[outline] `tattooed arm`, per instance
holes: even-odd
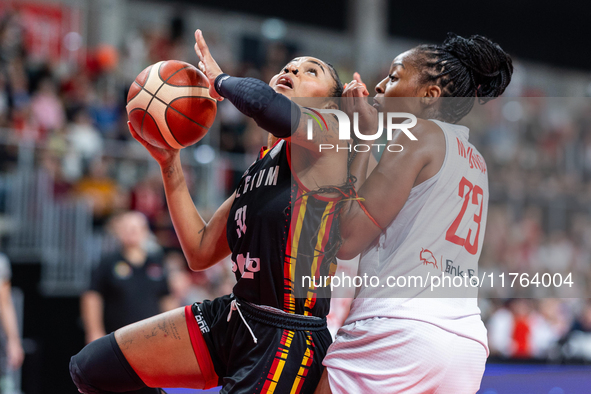
[[[189,266],[193,270],[203,270],[215,264],[231,253],[226,238],[226,224],[231,206],[234,199],[234,195],[227,199],[215,213],[209,222],[205,222],[199,213],[194,204],[187,187],[178,150],[167,150],[154,147],[143,140],[128,123],[131,133],[150,153],[160,166],[169,210],[174,227]]]
[[[200,270],[210,267],[231,253],[226,237],[226,225],[230,209],[234,198],[234,194],[224,202],[220,208],[215,212],[210,221],[206,223],[200,215],[193,202],[186,184],[179,155],[173,161],[161,167],[164,186],[169,210],[175,230],[181,244],[183,251],[191,269]]]

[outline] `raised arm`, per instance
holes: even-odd
[[[231,253],[226,237],[226,224],[234,197],[233,195],[225,201],[208,222],[202,218],[194,204],[187,187],[178,150],[167,150],[154,147],[142,139],[128,122],[131,134],[147,149],[160,166],[169,210],[175,230],[189,266],[193,270],[203,270],[215,264]]]
[[[359,74],[355,71],[353,80],[345,85],[341,106],[343,111],[352,119],[355,112],[359,117],[359,127],[361,132],[373,132],[377,127],[378,120],[377,115],[377,110],[367,102],[367,98],[369,93]],[[362,150],[355,153],[355,157],[350,164],[349,172],[355,179],[355,188],[359,190],[371,172],[376,167],[377,162],[372,153],[371,150],[367,151]],[[360,142],[355,139],[352,144]]]
[[[385,150],[382,158],[358,191],[358,195],[363,199],[362,203],[367,213],[363,210],[360,204],[351,204],[348,210],[341,215],[341,235],[344,242],[338,254],[339,258],[350,259],[356,256],[371,244],[379,235],[396,217],[406,202],[413,187],[436,173],[441,165],[445,152],[445,143],[442,132],[430,121],[420,120],[413,130],[419,141],[411,141],[400,131],[394,138],[391,143],[403,145],[405,150],[396,153]]]
[[[205,74],[210,82],[210,95],[219,100],[226,98],[240,111],[254,120],[260,127],[278,138],[289,139],[294,143],[307,149],[316,154],[320,154],[319,144],[328,144],[346,147],[348,141],[339,141],[338,130],[338,123],[334,115],[320,114],[318,110],[305,108],[295,103],[287,97],[278,93],[266,83],[258,79],[233,77],[224,73],[212,56],[200,30],[196,30],[195,35],[196,42],[195,50],[200,59],[199,67]],[[312,138],[308,138],[308,125],[310,119],[312,126]]]

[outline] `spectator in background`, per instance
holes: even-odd
[[[33,97],[31,103],[32,116],[35,124],[38,125],[41,139],[44,139],[46,133],[62,128],[65,124],[66,120],[64,107],[57,93],[57,88],[54,82],[50,78],[46,78],[41,81],[38,90]]]
[[[74,191],[77,196],[91,201],[93,205],[93,217],[95,226],[99,226],[105,223],[106,219],[120,206],[124,204],[120,200],[119,186],[108,174],[108,162],[101,158],[99,158],[91,162],[88,174],[79,180],[74,186]]]
[[[146,216],[153,232],[168,218],[168,213],[163,186],[158,173],[150,173],[136,184],[131,191],[130,200],[130,205],[131,209],[141,212]]]
[[[42,169],[51,177],[53,185],[53,197],[57,200],[63,200],[69,197],[72,185],[64,178],[61,164],[59,156],[48,150],[43,153],[40,164]]]
[[[74,116],[74,122],[68,126],[67,136],[71,149],[86,162],[91,161],[102,153],[103,149],[103,139],[100,133],[92,123],[92,119],[86,109],[80,109]]]
[[[23,56],[14,58],[8,65],[7,68],[8,81],[10,85],[9,89],[10,93],[10,100],[12,104],[11,108],[11,112],[9,116],[9,125],[14,128],[16,136],[24,140],[35,140],[40,138],[37,126],[32,119],[31,110],[31,99],[29,93],[29,81],[26,70],[26,59]]]
[[[558,341],[565,334],[568,318],[561,309],[560,301],[552,299],[543,299],[538,305],[531,299],[516,298],[507,301],[506,305],[493,313],[488,323],[489,345],[491,350],[491,354],[508,358],[525,359],[535,358],[540,359],[546,358],[552,354]]]
[[[95,87],[96,83],[92,81],[89,75],[90,71],[86,69],[83,69],[74,74],[67,77],[63,81],[61,87],[61,95],[63,99],[67,117],[71,120],[77,112],[82,109],[91,107],[97,98],[96,88]]]
[[[106,257],[93,272],[90,290],[84,293],[81,298],[81,312],[87,343],[128,324],[153,316],[167,309],[169,303],[169,292],[167,284],[167,277],[161,260],[152,255],[148,255],[144,246],[148,239],[148,229],[146,217],[140,213],[131,211],[120,215],[113,221],[113,229],[121,244],[121,251]],[[145,389],[136,393],[157,393],[156,389]]]
[[[116,94],[108,89],[106,89],[101,94],[99,99],[91,106],[90,112],[98,129],[103,137],[112,138],[116,136],[121,114],[121,109],[125,104],[118,101],[118,98]]]
[[[171,309],[190,304],[196,300],[214,299],[223,295],[231,292],[236,282],[234,274],[232,271],[232,262],[230,258],[226,258],[224,261],[205,270],[199,271],[192,271],[189,267],[185,258],[181,250],[172,250],[165,256],[165,265],[168,275],[169,288],[173,296],[174,303],[171,302]]]
[[[11,294],[11,285],[10,281],[11,273],[10,264],[8,259],[4,254],[0,253],[0,319],[2,324],[2,328],[6,336],[6,343],[0,343],[1,356],[0,357],[0,378],[7,374],[8,369],[16,370],[21,367],[24,357],[24,352],[21,343],[20,335],[17,323],[17,318]]]
[[[563,348],[563,353],[567,358],[580,359],[587,361],[591,361],[591,300],[587,300],[579,314],[579,315],[572,325],[569,332],[565,338],[565,345]]]
[[[6,76],[4,74],[2,69],[0,67],[0,127],[7,127],[8,125],[10,104],[9,102],[8,85],[6,80]]]
[[[191,304],[195,300],[203,300],[213,298],[209,289],[209,283],[206,279],[200,282],[195,280],[195,277],[207,279],[205,271],[191,271],[182,253],[183,252],[173,251],[167,254],[165,263],[168,274],[168,285],[173,297],[174,302],[171,309]]]

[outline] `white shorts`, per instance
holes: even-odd
[[[327,369],[330,386],[333,394],[391,393],[420,394],[473,394],[479,390],[487,356],[486,350],[482,344],[474,340],[462,337],[425,322],[406,319],[382,318],[374,318],[354,322],[341,328],[334,343],[330,346],[323,363]]]

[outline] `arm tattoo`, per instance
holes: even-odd
[[[170,165],[164,169],[164,172],[167,178],[171,178],[174,174],[175,172],[174,165]]]

